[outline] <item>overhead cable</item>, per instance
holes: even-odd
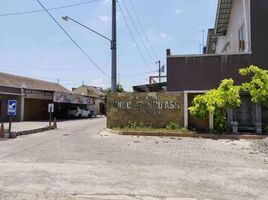
[[[134,5],[132,0],[130,0],[130,3],[135,15],[140,26],[142,31],[143,31],[144,34],[147,42],[148,43],[151,50],[154,56],[158,61],[159,59],[156,53],[155,52],[155,51],[147,34],[141,22],[140,18],[137,13]]]
[[[131,13],[130,13],[128,8],[125,2],[126,1],[122,1],[124,7],[130,19],[130,20],[132,23],[135,30],[136,31],[139,38],[144,47],[144,48],[149,56],[153,62],[155,61],[150,52],[147,45],[146,45],[144,40],[140,33],[140,32],[135,23],[133,18],[132,17]]]
[[[69,38],[77,47],[92,64],[103,74],[108,78],[110,78],[96,63],[80,46],[78,44],[70,35],[59,23],[52,15],[39,0],[36,0],[40,5],[47,13],[53,20],[61,29]]]
[[[140,55],[146,65],[149,66],[148,63],[145,58],[137,42],[131,29],[127,21],[124,13],[121,6],[120,7],[120,3],[118,1],[118,5],[124,20],[124,21],[126,24],[131,37]]]
[[[49,11],[63,9],[73,7],[80,6],[92,3],[99,1],[102,1],[100,0],[87,0],[89,1],[85,1],[83,2],[77,3],[61,6],[49,8],[46,9]],[[47,10],[43,9],[36,9],[38,10],[34,10],[21,12],[8,13],[0,14],[0,17],[13,16],[28,14],[44,12]]]

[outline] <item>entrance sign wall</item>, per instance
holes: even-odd
[[[185,125],[184,124],[184,97],[183,93],[112,93],[107,96],[107,128],[120,127],[126,127],[130,123],[143,124],[148,126],[150,125],[156,128],[162,128],[171,122],[174,122],[181,126]]]

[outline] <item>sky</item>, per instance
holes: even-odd
[[[36,0],[0,0],[1,4],[0,11],[0,71],[7,73],[31,77],[53,82],[58,82],[69,89],[80,86],[82,83],[104,88],[111,87],[111,51],[109,42],[72,21],[63,21],[61,16],[68,16],[110,38],[111,38],[111,0],[39,0],[47,8],[61,7],[79,3],[83,4],[66,8],[57,9],[49,11],[53,16],[75,41],[97,65],[103,72],[98,69],[75,45],[46,12],[39,12],[10,15],[12,13],[18,13],[43,9]],[[141,85],[149,83],[149,76],[158,74],[158,67],[156,63],[159,59],[166,66],[166,49],[171,49],[172,54],[180,55],[189,54],[199,54],[203,39],[203,30],[205,30],[205,42],[206,40],[207,29],[214,27],[217,4],[217,0],[119,0],[117,8],[117,61],[118,81],[126,90],[131,91],[133,85]]]

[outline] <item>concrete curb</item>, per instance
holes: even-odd
[[[20,131],[16,132],[16,135],[19,136],[33,134],[42,132],[51,130],[56,129],[56,128],[52,126],[50,127],[48,126],[46,127],[35,129],[23,131]]]
[[[49,126],[41,128],[40,128],[28,130],[22,131],[12,131],[12,135],[11,139],[9,133],[5,131],[5,137],[0,139],[2,140],[13,139],[19,136],[27,135],[43,132],[56,129],[54,126],[49,127]]]
[[[241,139],[252,140],[263,139],[268,137],[268,135],[242,135],[224,134],[220,135],[214,134],[203,134],[193,133],[191,134],[187,133],[167,132],[157,132],[151,131],[153,132],[147,131],[146,132],[140,131],[122,131],[116,130],[106,129],[106,131],[113,134],[122,135],[142,136],[148,136],[167,137],[180,137],[195,138],[199,138],[212,139],[216,140],[221,139],[240,140]]]

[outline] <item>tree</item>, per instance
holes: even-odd
[[[234,86],[234,81],[231,79],[226,79],[222,81],[220,85],[217,89],[213,89],[203,95],[199,95],[193,99],[193,106],[189,108],[191,115],[198,118],[204,118],[207,116],[208,112],[212,112],[214,114],[215,126],[215,130],[218,122],[221,127],[225,120],[226,112],[228,108],[236,107],[240,106],[241,101],[239,94],[241,90],[249,93],[251,97],[251,101],[257,104],[268,103],[268,71],[257,67],[253,65],[249,66],[250,67],[240,69],[239,72],[242,76],[251,76],[250,81],[244,83],[240,86]]]
[[[122,85],[118,84],[116,90],[116,92],[120,93],[124,93],[125,91]],[[106,89],[105,92],[106,93],[111,93],[111,88],[110,87]]]
[[[194,98],[193,102],[193,106],[189,108],[190,112],[191,115],[195,117],[201,118],[205,118],[209,112],[215,113],[219,111],[225,111],[228,109],[226,108],[236,107],[240,106],[241,101],[239,96],[240,88],[239,86],[234,86],[234,81],[231,79],[226,79],[222,81],[220,85],[217,89],[213,89],[206,93],[198,96]]]
[[[206,93],[201,95],[196,96],[193,101],[193,106],[189,108],[190,112],[191,115],[198,118],[205,118],[208,114],[210,112],[214,114],[215,131],[216,130],[220,132],[225,132],[228,127],[226,116],[227,110],[229,108],[236,107],[240,106],[241,101],[239,96],[240,88],[239,86],[234,86],[234,81],[231,79],[226,79],[222,81],[220,85],[217,89],[213,89]]]
[[[251,65],[251,66],[239,70],[239,73],[243,76],[248,76],[252,75],[250,82],[243,83],[241,87],[242,90],[248,92],[251,96],[251,101],[257,104],[262,103],[268,102],[268,71],[263,69],[258,68],[257,66]]]

